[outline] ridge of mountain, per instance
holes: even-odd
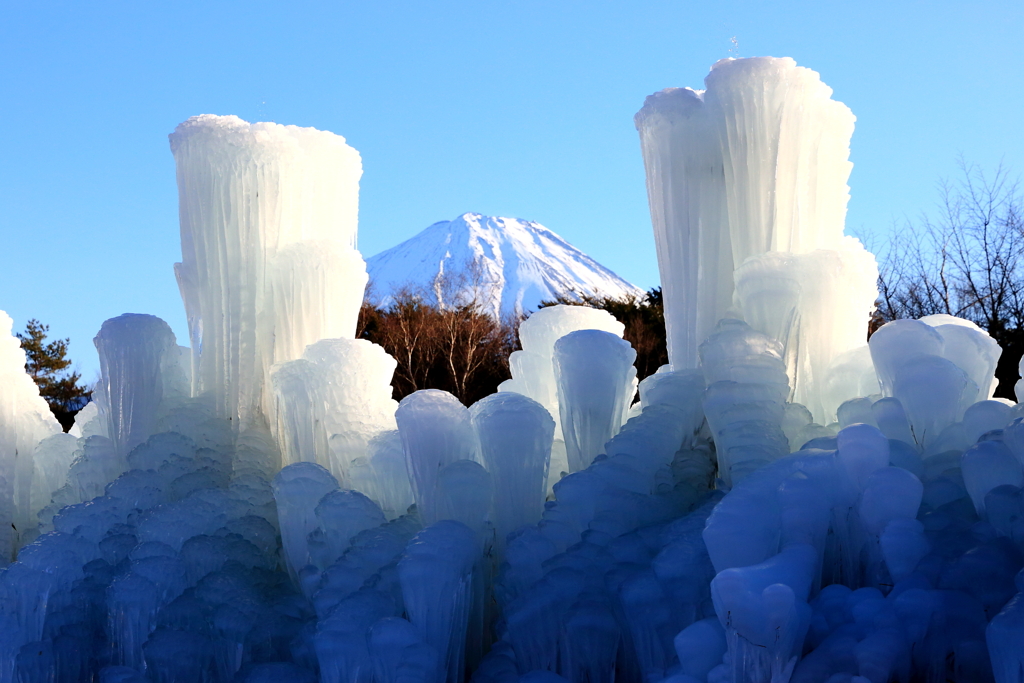
[[[517,315],[535,310],[542,301],[562,296],[579,299],[583,296],[625,298],[641,296],[643,291],[600,264],[540,223],[515,218],[486,216],[467,212],[451,221],[436,222],[408,240],[367,259],[367,268],[370,278],[370,299],[380,305],[388,305],[401,290],[413,291],[442,306],[465,303],[476,298],[484,311],[495,317]]]

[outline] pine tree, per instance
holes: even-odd
[[[67,370],[73,363],[67,356],[69,339],[56,340],[46,343],[49,327],[32,318],[26,325],[25,332],[16,334],[26,355],[26,370],[32,377],[39,388],[40,394],[47,402],[51,410],[66,432],[71,427],[76,413],[87,404],[91,396],[91,391],[81,384],[81,373]]]

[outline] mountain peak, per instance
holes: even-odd
[[[642,291],[597,262],[540,223],[515,218],[486,216],[478,213],[464,213],[453,220],[434,223],[410,239],[367,260],[373,298],[386,306],[397,292],[407,290],[418,292],[434,303],[445,305],[464,303],[476,298],[485,312],[495,317],[519,314],[535,310],[542,301],[558,297],[605,296],[620,298],[642,295]]]

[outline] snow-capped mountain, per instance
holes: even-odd
[[[621,278],[539,223],[517,219],[466,213],[453,220],[434,223],[415,236],[367,260],[371,299],[386,306],[394,293],[405,288],[418,292],[443,305],[467,301],[476,296],[484,311],[496,317],[536,310],[541,301],[580,294],[620,298],[641,295],[642,290]]]

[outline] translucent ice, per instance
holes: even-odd
[[[379,433],[395,428],[394,415],[397,405],[391,397],[391,383],[396,361],[379,346],[368,341],[338,338],[320,340],[306,348],[301,358],[276,365],[271,374],[275,395],[276,419],[273,426],[281,441],[285,464],[302,461],[316,462],[330,470],[338,480],[348,485],[349,470],[354,460],[368,457],[369,441]]]
[[[986,638],[988,651],[991,657],[995,683],[1019,683],[1024,675],[1024,660],[1020,647],[1020,640],[1024,633],[1024,592],[1020,592],[993,618],[986,630]]]
[[[837,413],[840,406],[849,399],[856,397],[868,397],[879,393],[878,380],[872,360],[869,345],[862,344],[835,357],[830,364],[826,376],[825,385],[822,396],[823,406],[827,419]]]
[[[169,325],[155,316],[139,314],[125,314],[104,322],[94,341],[100,358],[101,376],[95,390],[100,411],[106,418],[107,432],[119,457],[125,458],[129,451],[154,433],[162,410],[169,409],[171,401],[183,399],[189,395],[185,372],[180,365],[179,348]]]
[[[445,520],[425,529],[413,539],[398,567],[404,601],[409,619],[419,632],[424,641],[440,655],[438,676],[432,680],[461,683],[464,676],[465,637],[472,597],[473,568],[480,550],[474,532],[456,521]]]
[[[266,346],[273,349],[275,363],[298,358],[310,344],[322,339],[352,339],[367,279],[364,262],[359,253],[351,246],[331,235],[329,239],[308,239],[283,246],[274,257],[268,276],[270,283],[272,306],[276,319],[272,327],[268,326],[263,330],[265,334],[273,333],[273,339],[263,341]]]
[[[336,490],[328,493],[321,498],[314,510],[322,535],[323,551],[321,560],[317,564],[322,568],[327,568],[339,559],[349,546],[351,539],[361,531],[379,526],[385,523],[386,519],[378,506],[371,500],[357,491],[345,490]]]
[[[373,491],[367,493],[379,503],[390,520],[405,513],[414,500],[400,435],[397,429],[382,432],[372,438],[368,444],[369,463],[374,475]]]
[[[586,307],[561,304],[542,308],[521,323],[519,327],[519,338],[523,348],[510,354],[509,362],[512,379],[504,382],[498,387],[500,392],[516,392],[532,398],[546,408],[555,421],[555,433],[548,476],[548,490],[560,477],[562,472],[569,471],[559,406],[553,359],[555,341],[573,331],[588,329],[602,330],[621,337],[625,326],[606,311]]]
[[[274,477],[274,495],[277,505],[285,562],[292,577],[297,577],[300,570],[311,562],[307,536],[320,525],[316,512],[318,504],[325,495],[338,489],[338,482],[326,469],[314,463],[300,462],[285,467]]]
[[[525,396],[511,392],[499,392],[476,402],[469,410],[479,439],[482,459],[496,481],[494,522],[501,545],[509,533],[524,525],[537,522],[543,510],[548,466],[555,425],[549,413],[537,402]]]
[[[858,509],[860,517],[866,531],[877,536],[895,520],[916,520],[923,493],[923,486],[916,476],[904,469],[896,467],[883,467],[874,471],[867,480]]]
[[[712,594],[719,619],[726,631],[734,680],[764,680],[788,678],[798,658],[810,620],[811,611],[806,602],[814,577],[816,552],[806,544],[793,544],[762,564],[720,572],[712,582]]]
[[[709,75],[707,93],[673,89],[652,97],[638,117],[665,293],[672,361],[636,389],[632,351],[609,313],[581,307],[546,307],[524,322],[509,382],[468,409],[444,391],[417,391],[395,408],[389,383],[395,362],[379,348],[351,337],[365,273],[354,247],[357,157],[336,135],[212,116],[186,121],[172,139],[179,171],[184,259],[177,270],[193,342],[194,382],[162,323],[143,315],[110,320],[99,336],[105,374],[96,402],[81,413],[73,434],[60,434],[27,374],[17,340],[0,336],[0,548],[12,562],[0,574],[0,681],[344,681],[348,683],[567,683],[845,682],[1019,680],[1024,550],[1024,420],[1021,407],[990,398],[999,348],[974,325],[945,315],[888,324],[863,345],[873,262],[842,235],[850,114],[815,76],[786,59],[724,60]]]
[[[916,356],[941,356],[944,343],[942,336],[936,329],[920,321],[910,320],[897,320],[885,324],[874,333],[869,342],[870,352],[883,395],[892,396],[897,373],[905,361]]]
[[[366,635],[371,626],[382,619],[395,616],[395,603],[387,594],[374,590],[363,590],[355,593],[340,602],[327,618],[318,622],[315,638],[315,646],[321,674],[321,680],[325,683],[344,683],[348,681],[372,681],[372,664]]]
[[[77,438],[94,435],[108,436],[107,434],[105,421],[99,413],[99,407],[95,401],[91,401],[76,414],[74,424],[69,432],[73,436]]]
[[[562,337],[555,342],[553,355],[560,413],[570,473],[583,469],[600,452],[605,442],[617,433],[623,423],[635,390],[636,369],[632,366],[637,354],[628,343],[612,333],[595,330],[579,330]]]
[[[943,314],[925,316],[920,320],[935,328],[943,338],[943,356],[958,365],[979,388],[978,399],[991,399],[998,383],[995,377],[996,367],[1002,351],[997,342],[986,332],[977,325],[965,319]]]
[[[692,624],[678,634],[674,641],[675,648],[683,673],[698,680],[706,680],[708,673],[720,663],[726,650],[726,640],[723,628],[717,617],[711,617]]]
[[[428,525],[440,519],[436,491],[439,472],[443,467],[459,460],[477,460],[478,445],[469,412],[455,397],[444,391],[430,389],[415,392],[402,400],[395,415],[405,454],[407,469],[420,518]]]
[[[408,680],[419,680],[426,681],[437,680],[437,672],[441,670],[438,652],[424,640],[419,631],[407,620],[395,617],[382,619],[372,626],[369,635],[369,646],[372,659],[374,680],[380,683],[398,683]]]
[[[851,481],[861,490],[866,487],[872,475],[877,471],[888,466],[890,461],[890,448],[888,440],[878,429],[864,424],[855,424],[841,430],[837,436],[837,443],[839,460]]]
[[[791,400],[807,406],[818,423],[827,423],[834,419],[828,388],[832,362],[843,354],[862,345],[866,334],[867,322],[877,296],[877,267],[873,256],[852,238],[844,238],[835,249],[799,254],[772,252],[749,258],[736,269],[736,298],[741,303],[745,319],[753,327],[782,343],[792,391]]]
[[[704,421],[703,406],[703,399],[705,384],[703,373],[697,370],[661,371],[644,379],[638,386],[641,406],[644,410],[649,406],[668,405],[679,409],[688,424],[691,438],[689,445],[694,445],[694,440]]]
[[[669,356],[679,369],[696,367],[698,347],[732,303],[733,257],[725,207],[724,173],[715,161],[719,153],[712,123],[705,112],[704,93],[687,88],[669,88],[648,97],[635,119],[640,138],[647,178],[647,190],[657,250],[659,270],[668,276],[662,278]]]
[[[11,560],[18,545],[17,530],[33,526],[31,500],[34,468],[31,454],[41,438],[60,432],[60,426],[39,394],[38,388],[25,370],[25,355],[18,340],[11,332],[13,321],[0,310],[0,565],[4,565]]]
[[[435,490],[436,498],[436,512],[438,519],[458,521],[479,534],[483,533],[491,513],[495,486],[491,473],[476,461],[463,459],[447,464],[438,471]]]
[[[72,434],[57,433],[40,440],[33,453],[33,465],[34,469],[31,494],[32,506],[31,513],[33,517],[50,503],[52,495],[66,483],[68,472],[72,464],[79,441]]]
[[[925,537],[923,524],[915,519],[895,519],[886,525],[880,536],[880,546],[889,574],[894,582],[899,582],[911,574],[930,549],[930,545]]]
[[[367,278],[360,258],[346,251],[356,247],[358,181],[362,171],[360,156],[339,136],[314,129],[268,123],[249,124],[236,117],[204,115],[185,120],[169,138],[177,169],[183,261],[175,268],[188,319],[193,355],[193,394],[213,394],[219,416],[257,422],[269,402],[269,368],[321,338],[352,335],[358,299]]]
[[[635,118],[645,163],[648,193],[665,296],[670,361],[679,368],[695,367],[698,347],[733,302],[733,271],[747,259],[770,251],[800,253],[839,247],[848,199],[849,143],[855,117],[844,105],[830,99],[832,92],[813,71],[796,66],[792,59],[754,58],[718,61],[705,80],[706,92],[673,88],[651,95]]]
[[[979,516],[983,516],[985,512],[985,496],[993,489],[1002,485],[1008,485],[1019,487],[1024,483],[1024,473],[1019,462],[1003,443],[996,441],[984,441],[973,446],[963,454],[961,466],[964,483]]]
[[[734,320],[722,320],[716,327],[715,331],[700,347],[702,367],[708,385],[702,406],[715,439],[719,476],[729,485],[741,479],[751,471],[789,452],[789,443],[782,428],[788,386],[779,343],[763,334],[756,332],[743,322]]]
[[[916,356],[906,360],[896,373],[893,385],[893,396],[899,400],[905,411],[916,443],[926,447],[939,438],[944,429],[960,419],[977,396],[978,388],[959,367],[944,358],[936,356]]]

